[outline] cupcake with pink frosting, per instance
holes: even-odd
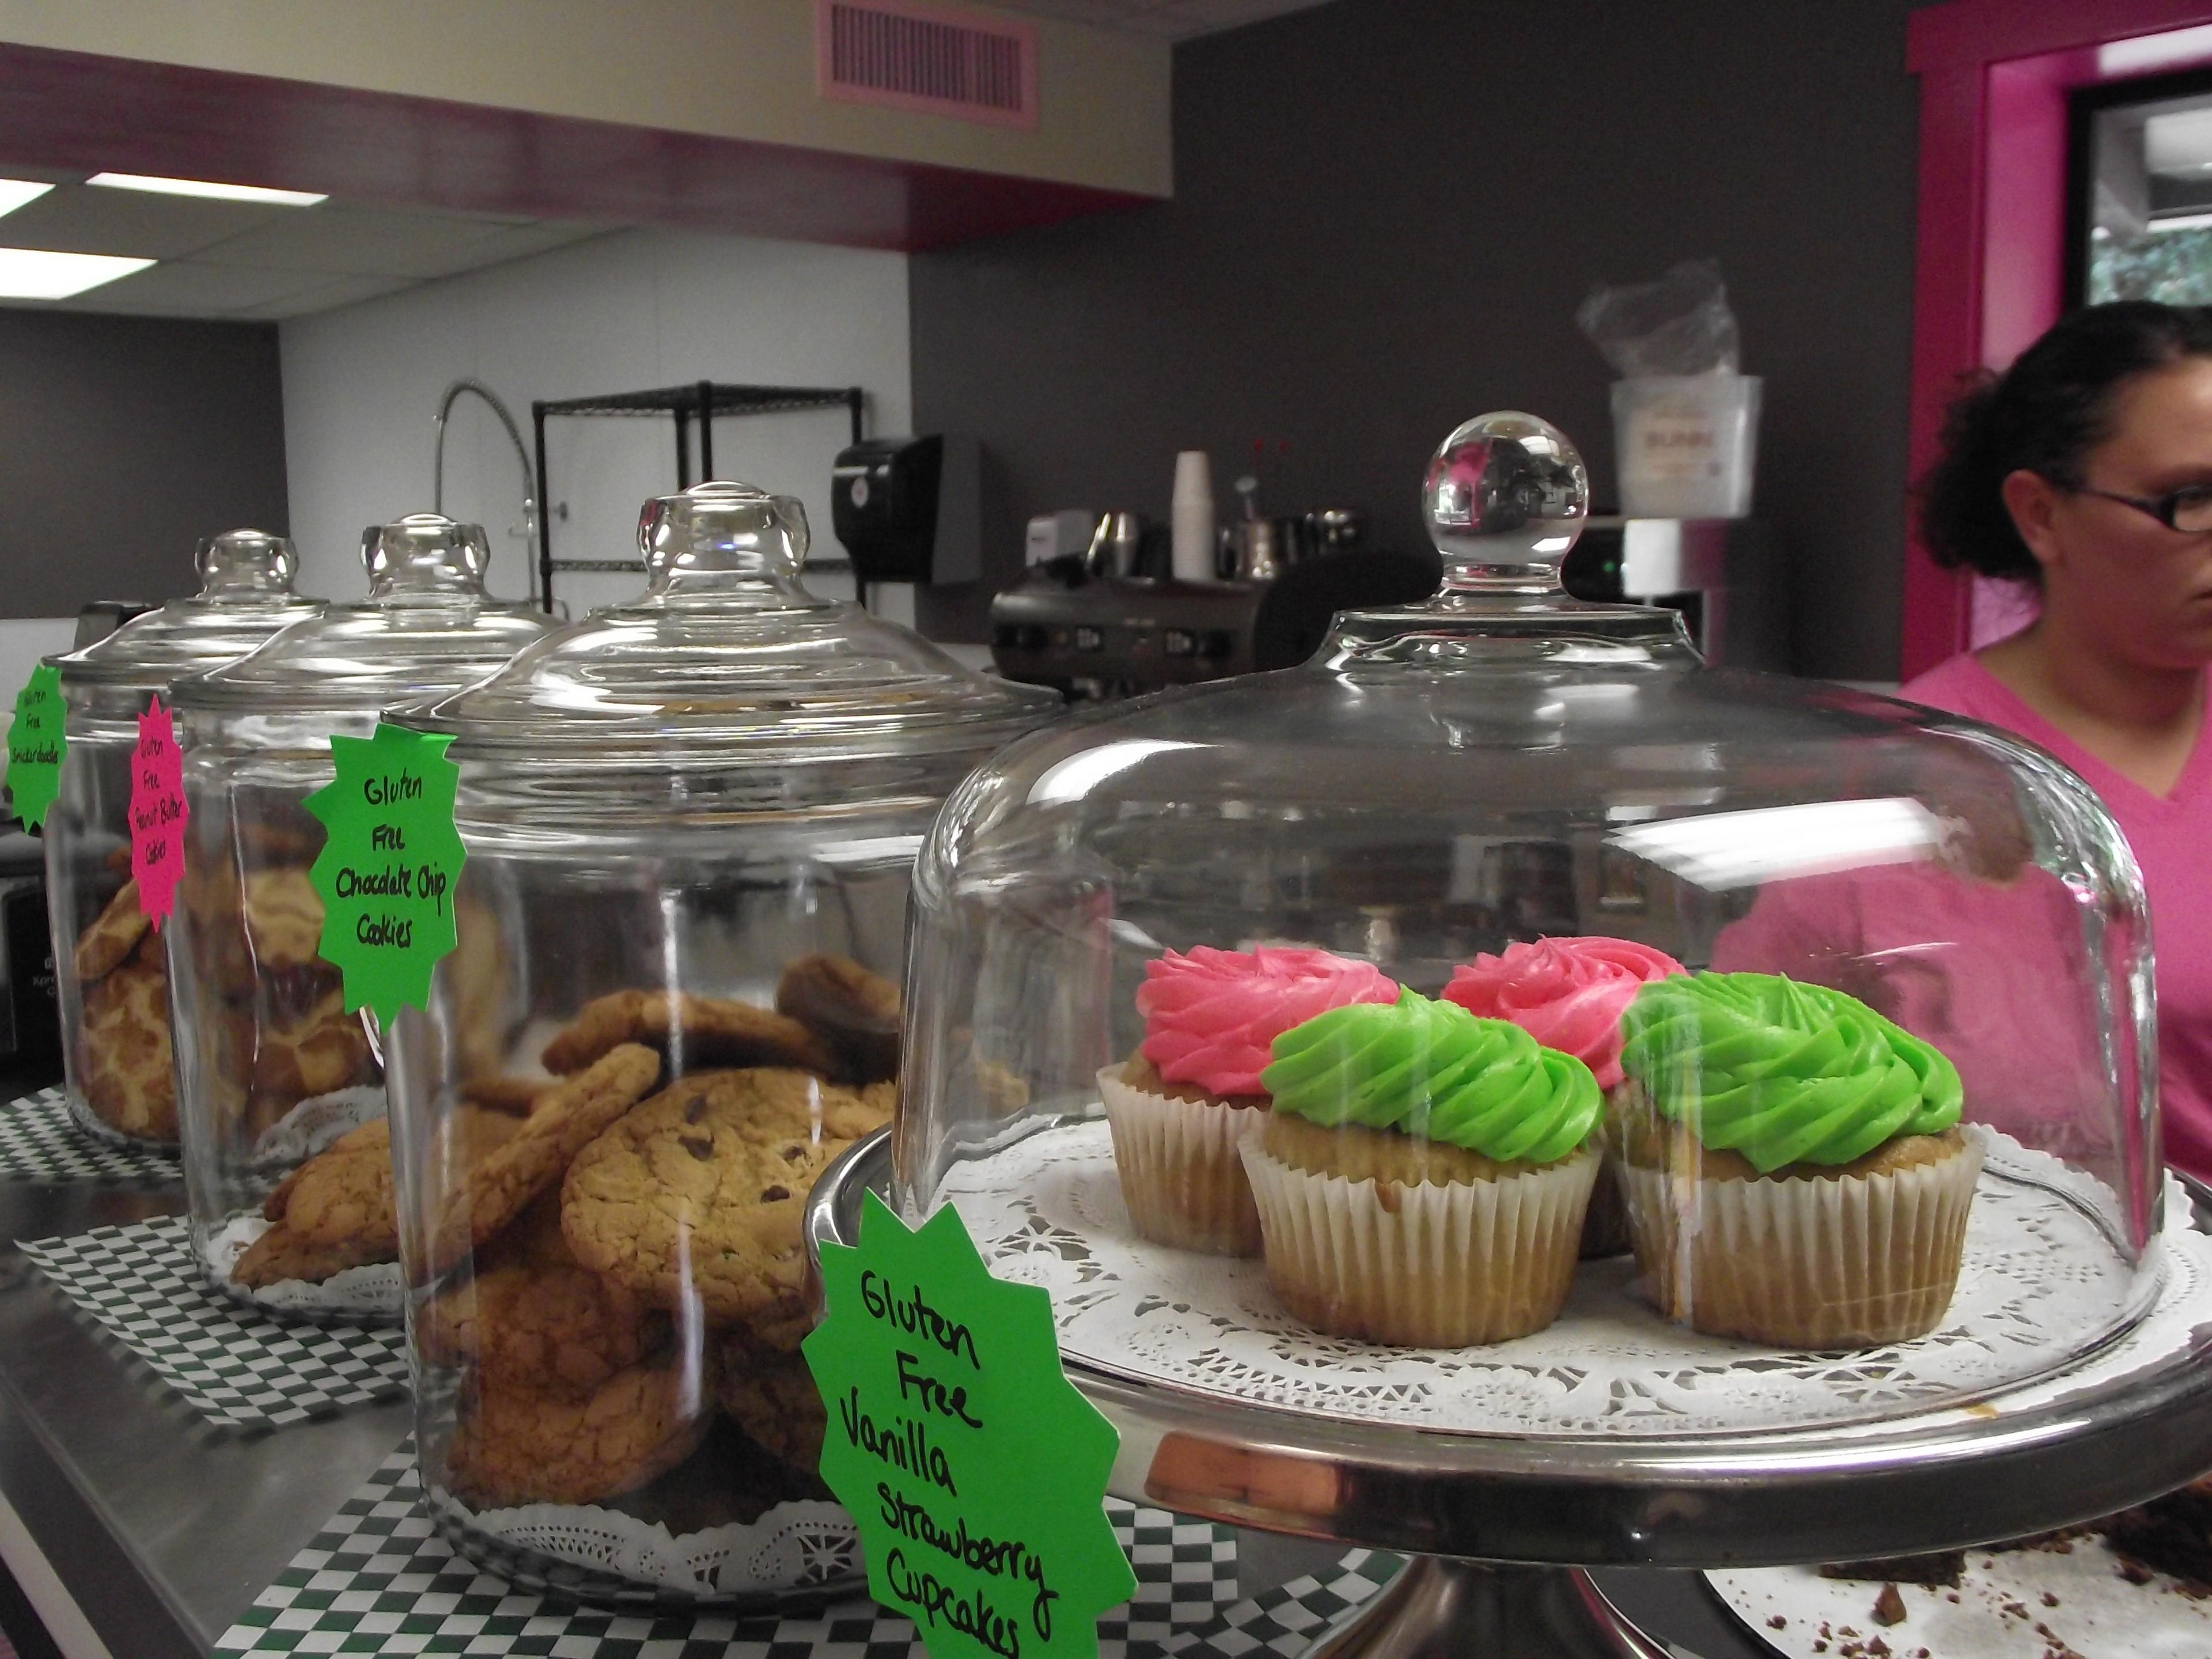
[[[1570,1054],[1587,1064],[1611,1107],[1623,1085],[1621,1015],[1644,984],[1687,972],[1684,966],[1666,953],[1633,941],[1602,936],[1577,936],[1515,943],[1498,955],[1483,955],[1457,967],[1442,995],[1480,1017],[1507,1019],[1522,1027],[1545,1047]],[[1607,1168],[1594,1192],[1584,1224],[1581,1254],[1585,1258],[1620,1254],[1630,1248],[1626,1224],[1612,1168]]]
[[[1145,1035],[1133,1057],[1098,1073],[1124,1196],[1138,1233],[1154,1242],[1222,1255],[1257,1255],[1261,1242],[1258,1217],[1237,1143],[1270,1100],[1260,1080],[1275,1037],[1327,1011],[1358,1003],[1395,1004],[1401,988],[1371,964],[1313,949],[1264,947],[1240,952],[1199,945],[1186,955],[1172,951],[1149,963],[1135,1004],[1145,1020]]]

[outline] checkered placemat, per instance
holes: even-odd
[[[576,1656],[591,1659],[926,1659],[910,1622],[861,1597],[838,1602],[809,1616],[740,1618],[708,1613],[620,1613],[566,1607],[511,1587],[457,1555],[437,1534],[422,1504],[411,1442],[401,1444],[216,1644],[212,1659],[264,1659],[276,1655],[466,1653],[474,1656]],[[1237,1593],[1235,1535],[1227,1529],[1109,1500],[1108,1509],[1139,1578],[1137,1596],[1099,1621],[1101,1659],[1141,1659],[1163,1651],[1198,1654],[1182,1633],[1212,1624]]]
[[[1374,1595],[1403,1565],[1396,1555],[1357,1548],[1347,1553],[1325,1577],[1305,1576],[1230,1607],[1215,1620],[1187,1634],[1168,1648],[1178,1659],[1245,1659],[1246,1656],[1273,1654],[1288,1659],[1303,1653],[1328,1626],[1353,1607]]]
[[[61,1291],[210,1420],[229,1427],[278,1427],[404,1392],[410,1382],[401,1330],[283,1322],[207,1290],[192,1260],[185,1218],[165,1217],[94,1230],[77,1237],[20,1243],[18,1247]]]
[[[104,1185],[140,1185],[176,1182],[182,1175],[175,1155],[149,1146],[124,1146],[105,1141],[86,1132],[70,1116],[64,1089],[55,1085],[18,1098],[0,1109],[0,1178],[53,1183],[86,1182]]]

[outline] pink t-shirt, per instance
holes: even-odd
[[[2202,1178],[2212,1179],[2212,885],[2206,881],[2207,852],[2212,852],[2212,744],[2201,736],[2170,794],[2159,798],[2095,757],[2034,712],[1971,653],[1961,653],[1904,686],[1902,697],[2002,728],[2045,749],[2087,782],[2118,823],[2142,872],[2153,922],[2158,1018],[2160,1087],[2166,1152],[2169,1162]]]

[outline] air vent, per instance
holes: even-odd
[[[815,0],[818,83],[823,97],[933,113],[982,124],[1031,128],[1036,126],[1036,36],[1030,26],[993,16],[952,11],[895,0]]]

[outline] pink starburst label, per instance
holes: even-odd
[[[156,694],[138,720],[138,737],[134,753],[130,809],[131,865],[143,911],[158,928],[173,910],[174,889],[181,872],[184,832],[188,813],[181,778],[181,760],[172,714]]]

